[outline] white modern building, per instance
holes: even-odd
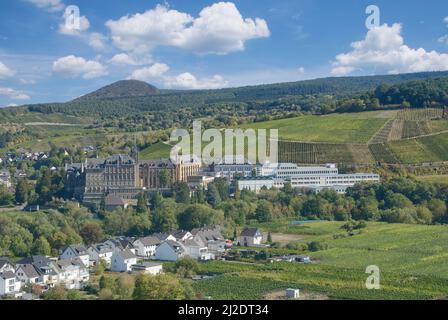
[[[380,178],[378,174],[368,173],[340,174],[335,164],[328,164],[324,166],[306,167],[300,167],[295,164],[289,163],[281,163],[277,164],[265,164],[257,169],[258,176],[254,178],[243,178],[238,181],[238,186],[240,190],[246,189],[258,193],[264,188],[271,189],[272,187],[282,189],[286,183],[290,183],[293,188],[308,188],[320,192],[321,190],[330,188],[335,190],[339,193],[345,193],[347,188],[353,186],[358,183],[365,182],[375,183],[380,182]]]

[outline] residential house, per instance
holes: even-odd
[[[56,262],[59,274],[59,284],[64,285],[68,290],[77,289],[81,289],[85,283],[89,281],[90,276],[87,264],[86,266],[83,261],[79,257],[75,257],[70,259],[61,259]]]
[[[21,283],[17,278],[14,272],[8,270],[4,272],[0,273],[0,296],[8,295],[12,295],[17,293],[20,291],[21,287]]]
[[[183,240],[182,244],[184,248],[186,255],[194,259],[203,260],[210,260],[214,259],[214,255],[208,252],[208,249],[206,245],[205,246],[198,243],[192,239],[188,239],[184,241]]]
[[[8,271],[15,272],[15,270],[14,265],[10,262],[9,258],[5,257],[0,257],[0,273],[2,273]]]
[[[176,240],[176,241],[180,242],[184,241],[193,237],[193,236],[189,231],[181,230],[175,230],[170,233]]]
[[[205,227],[201,228],[197,228],[192,230],[191,232],[193,236],[193,240],[199,244],[207,247],[209,252],[213,253],[215,255],[219,255],[225,252],[227,243],[226,244],[226,240],[221,233],[219,227]]]
[[[162,242],[156,249],[155,256],[156,260],[167,261],[176,261],[186,255],[185,248],[179,243],[175,241],[171,240],[169,240]]]
[[[110,267],[111,261],[112,256],[114,252],[114,249],[110,245],[103,243],[99,244],[97,244],[91,245],[88,249],[89,257],[90,261],[90,265],[96,265],[101,259],[105,261],[108,267]]]
[[[63,249],[61,254],[60,257],[61,260],[72,259],[76,257],[77,257],[83,262],[86,267],[89,267],[89,263],[90,259],[89,253],[86,248],[82,245],[71,245],[64,248]]]
[[[152,236],[147,236],[149,237],[140,238],[136,240],[133,244],[135,248],[137,256],[144,257],[150,257],[155,255],[155,251],[158,245],[160,245],[161,241],[159,238]]]
[[[172,235],[168,233],[156,233],[151,236],[158,238],[161,242],[169,240],[174,241],[176,241],[176,238]]]
[[[19,264],[17,268],[16,273],[15,273],[19,281],[24,285],[31,284],[29,285],[38,284],[42,284],[40,275],[33,264]]]
[[[108,245],[114,249],[114,251],[122,251],[127,249],[131,251],[131,252],[135,254],[135,250],[136,250],[133,244],[135,240],[135,239],[130,237],[120,236],[121,237],[116,237],[109,239],[103,243],[107,245]]]
[[[139,273],[149,275],[158,275],[162,273],[163,273],[163,268],[162,264],[158,263],[148,262],[142,262],[144,263],[133,265],[132,268],[132,272],[137,273]]]
[[[262,233],[259,229],[255,228],[245,228],[241,233],[239,237],[238,236],[238,241],[239,245],[248,247],[261,245],[263,240],[263,235]]]
[[[132,270],[131,266],[137,264],[137,257],[131,250],[127,249],[126,250],[120,251],[115,251],[112,257],[111,266],[111,271],[116,272],[128,272]]]
[[[6,186],[7,189],[11,188],[10,173],[8,170],[1,170],[0,173],[0,185],[2,185]]]
[[[123,198],[112,194],[111,194],[105,197],[105,210],[108,211],[113,211],[119,208],[127,209],[129,205]]]

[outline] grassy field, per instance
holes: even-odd
[[[329,249],[309,254],[319,262],[308,265],[289,263],[279,263],[250,265],[227,262],[215,262],[202,265],[203,271],[219,275],[215,278],[194,283],[195,290],[216,299],[263,299],[269,292],[294,287],[324,295],[331,299],[435,299],[448,297],[448,267],[446,263],[448,256],[448,226],[431,226],[371,223],[360,234],[350,237],[335,239],[333,235],[342,233],[340,222],[317,222],[295,227],[286,222],[258,225],[266,231],[300,234],[304,238],[298,242],[323,241],[328,244]],[[367,275],[364,270],[370,265],[379,266],[381,274],[381,290],[367,290],[364,285]]]
[[[366,143],[385,125],[389,118],[393,116],[394,112],[362,112],[364,113],[333,114],[322,116],[315,116],[311,115],[294,118],[269,121],[251,124],[242,127],[258,129],[260,128],[269,129],[279,129],[279,135],[281,139],[297,141],[323,142],[344,143]]]
[[[420,181],[432,183],[435,183],[448,184],[448,175],[432,175],[428,176],[417,176],[416,179]]]
[[[171,147],[171,146],[162,142],[159,142],[143,150],[139,153],[140,158],[143,160],[149,160],[168,159],[170,155]]]

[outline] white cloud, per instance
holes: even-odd
[[[26,85],[33,85],[37,83],[36,80],[32,79],[26,79],[22,78],[19,80],[21,84]]]
[[[106,68],[100,63],[96,61],[91,60],[87,60],[81,57],[80,58],[72,55],[63,57],[53,62],[53,72],[60,75],[72,77],[75,76],[81,76],[85,79],[91,79],[100,77],[108,74]]]
[[[385,72],[393,74],[398,73],[431,71],[448,70],[448,54],[442,53],[435,51],[427,51],[423,48],[413,49],[406,45],[401,34],[401,24],[396,23],[391,26],[385,24],[379,27],[369,30],[364,40],[358,41],[351,44],[353,50],[347,53],[340,54],[336,56],[336,60],[333,64],[332,74],[337,75],[344,75],[352,72],[356,70],[367,71],[372,71],[376,73]]]
[[[168,65],[160,63],[156,63],[151,66],[135,70],[131,75],[129,78],[130,79],[145,81],[149,81],[158,78],[164,74],[170,69]]]
[[[60,11],[64,9],[65,5],[59,0],[25,0],[28,2],[33,4],[37,7],[43,9],[45,9],[51,12]]]
[[[117,65],[128,65],[135,66],[144,64],[146,63],[142,63],[132,56],[129,55],[125,53],[119,53],[121,54],[117,54],[110,59],[109,62],[110,63]],[[147,62],[150,63],[150,60]]]
[[[303,75],[305,72],[305,68],[303,67],[299,67],[297,70],[300,75]]]
[[[28,95],[20,91],[15,90],[10,88],[6,88],[0,87],[0,96],[5,96],[10,99],[15,100],[28,100],[32,98]]]
[[[105,50],[107,38],[103,35],[100,33],[94,32],[89,35],[89,39],[88,42],[89,46],[90,46],[97,51],[101,51]]]
[[[438,39],[438,42],[448,45],[448,34],[443,36]],[[444,23],[446,23],[448,28],[448,16],[444,18]]]
[[[221,75],[216,75],[209,79],[205,78],[201,79],[196,78],[193,74],[187,72],[178,75],[174,77],[169,77],[165,78],[165,86],[169,88],[186,89],[217,89],[225,87],[229,84]]]
[[[15,73],[15,71],[11,69],[7,66],[1,62],[0,63],[0,78],[5,78],[13,76]]]
[[[166,6],[158,5],[153,9],[145,12],[123,17],[118,20],[110,20],[105,24],[110,30],[113,42],[118,48],[128,52],[146,53],[159,46],[172,46],[186,49],[199,54],[226,54],[232,52],[244,50],[246,40],[270,37],[270,31],[265,20],[258,18],[243,18],[235,5],[230,2],[219,2],[203,9],[196,19],[189,14],[170,9]]]

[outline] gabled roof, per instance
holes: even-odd
[[[205,227],[201,228],[197,228],[192,230],[191,233],[195,236],[197,236],[201,238],[204,242],[213,241],[223,241],[225,240],[221,233],[221,232],[218,227]]]
[[[155,246],[160,244],[161,242],[162,241],[158,238],[154,236],[147,236],[149,237],[140,238],[135,241],[139,241],[145,246]]]
[[[35,267],[31,264],[24,264],[19,267],[28,278],[35,278],[39,277],[39,274]]]
[[[114,251],[112,247],[109,245],[102,243],[98,244],[95,244],[90,247],[95,251],[100,254],[112,252]]]
[[[72,249],[74,253],[78,256],[83,255],[87,255],[88,253],[86,248],[82,245],[69,245],[71,246],[64,247],[62,251],[63,252],[65,252],[68,248]]]
[[[176,231],[172,231],[170,234],[178,240],[183,239],[183,237],[184,237],[189,233],[190,233],[189,231],[181,230],[174,230]]]
[[[151,236],[158,238],[161,241],[165,241],[170,235],[171,234],[163,233],[156,233]]]
[[[125,205],[125,201],[121,197],[114,195],[107,195],[105,199],[105,205],[108,206],[123,206]]]
[[[2,273],[0,273],[0,277],[6,280],[9,279],[16,278],[15,273],[11,271],[6,271]]]
[[[128,249],[127,249],[120,251],[115,253],[115,254],[119,255],[124,259],[122,260],[136,259],[137,257],[133,252]]]
[[[47,257],[39,255],[34,255],[36,256],[27,257],[22,259],[17,262],[18,265],[23,265],[32,264],[38,267],[49,265],[52,261]]]
[[[170,240],[168,240],[164,242],[161,244],[165,243],[171,247],[175,252],[180,253],[184,252],[184,250],[183,246],[179,242]]]
[[[256,228],[246,228],[241,232],[241,236],[252,237],[253,237],[260,233],[260,230]]]
[[[0,268],[2,268],[7,264],[13,265],[9,259],[10,258],[4,257],[0,257]]]

